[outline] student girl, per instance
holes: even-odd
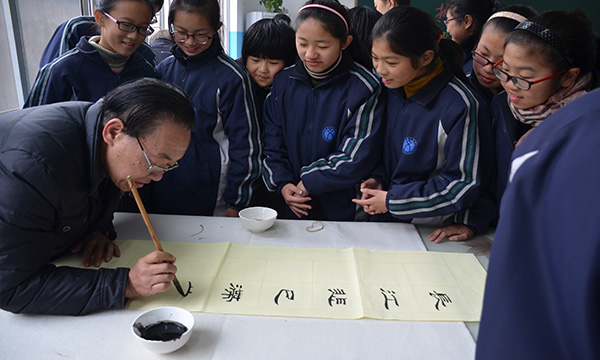
[[[473,71],[466,76],[476,92],[490,103],[493,97],[503,90],[500,80],[496,76],[493,71],[493,65],[502,59],[506,39],[512,30],[521,22],[525,21],[538,15],[536,10],[529,6],[523,5],[511,5],[506,7],[501,11],[494,13],[483,26],[479,40],[474,50],[470,52],[473,62]]]
[[[491,102],[493,97],[502,91],[502,85],[493,72],[493,65],[501,59],[503,54],[505,41],[511,31],[521,22],[536,16],[537,12],[531,7],[523,5],[511,5],[492,15],[483,27],[479,41],[475,49],[471,52],[473,60],[473,71],[467,77],[473,90],[488,106]],[[478,229],[462,224],[452,224],[434,230],[429,236],[429,240],[437,243],[447,238],[451,241],[459,241],[471,239],[474,235],[485,231],[496,224],[498,213],[498,206],[495,191],[495,180],[488,184],[481,196],[477,198],[470,208],[470,218],[479,217],[475,222],[480,225]],[[495,168],[495,159],[489,159],[493,162]]]
[[[76,47],[82,36],[93,36],[101,34],[101,29],[93,16],[77,16],[66,21],[58,26],[50,39],[43,52],[40,61],[40,69],[44,66],[68,51]],[[155,56],[152,50],[148,44],[144,42],[136,51],[141,51],[141,55],[145,57],[149,62],[153,63]],[[148,0],[153,8],[153,13],[157,13],[161,10],[164,0]],[[155,15],[149,24],[157,23]]]
[[[250,26],[244,35],[241,53],[242,57],[238,60],[247,70],[251,78],[253,91],[261,132],[264,133],[264,122],[262,116],[264,102],[271,89],[275,76],[285,67],[293,65],[297,60],[297,54],[295,46],[295,34],[294,30],[285,19],[276,19],[261,19]],[[260,179],[255,190],[251,205],[271,207],[280,213],[287,207],[280,197],[268,191],[262,179]]]
[[[196,123],[189,148],[179,163],[180,170],[164,173],[163,181],[144,188],[140,192],[149,211],[168,214],[237,216],[238,211],[249,204],[253,194],[254,183],[260,176],[260,131],[255,110],[250,79],[242,67],[224,53],[218,32],[221,27],[219,4],[217,0],[173,0],[169,12],[169,28],[177,46],[173,55],[157,65],[157,70],[163,80],[174,83],[184,89],[190,97],[196,112]]]
[[[452,37],[452,39],[460,45],[463,50],[464,60],[463,70],[467,75],[472,71],[473,63],[471,56],[471,52],[474,48],[479,38],[483,25],[494,12],[500,10],[504,6],[503,3],[497,0],[450,0],[447,5],[446,20],[444,20],[448,32]]]
[[[506,41],[502,60],[494,68],[494,73],[501,82],[505,91],[494,98],[492,105],[492,113],[496,135],[497,171],[497,194],[499,202],[509,177],[510,161],[514,149],[524,137],[547,117],[590,90],[597,81],[592,72],[596,59],[596,45],[591,23],[581,11],[567,12],[554,10],[545,12],[532,20],[520,23],[508,37]]]
[[[281,195],[289,208],[283,217],[334,220],[355,220],[356,207],[351,200],[357,195],[356,186],[375,166],[381,154],[383,102],[380,96],[381,82],[370,70],[371,66],[366,52],[359,42],[355,42],[348,10],[336,1],[326,0],[308,1],[299,11],[296,21],[296,46],[300,60],[293,66],[284,70],[275,78],[271,91],[266,100],[264,115],[265,120],[264,161],[263,177],[268,189]]]
[[[44,66],[39,72],[24,107],[28,107],[70,100],[96,101],[123,82],[144,77],[158,77],[154,67],[137,50],[143,42],[146,36],[154,32],[150,25],[154,12],[151,2],[147,0],[99,0],[93,15],[100,28],[100,36],[82,37],[75,48]]]
[[[280,72],[283,68],[293,65],[297,59],[297,53],[295,47],[295,36],[294,29],[283,20],[271,19],[261,19],[250,26],[244,34],[241,52],[242,56],[241,60],[253,81],[253,86],[258,117],[261,118],[264,101],[272,86],[275,75]]]
[[[492,166],[487,165],[492,149],[490,122],[485,105],[480,103],[465,83],[460,47],[454,42],[443,38],[441,33],[430,14],[413,7],[405,7],[391,10],[376,23],[372,33],[372,51],[373,65],[386,87],[387,101],[386,117],[387,121],[384,144],[383,165],[361,184],[362,198],[354,200],[370,215],[377,215],[374,220],[396,221],[432,224],[444,224],[449,221],[469,222],[468,206],[472,203],[489,179]]]

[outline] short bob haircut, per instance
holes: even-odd
[[[295,45],[295,33],[292,27],[283,20],[277,19],[261,19],[250,26],[244,35],[241,53],[244,65],[246,64],[247,60],[250,56],[275,60],[284,60],[285,67],[293,65],[297,59],[297,53]]]

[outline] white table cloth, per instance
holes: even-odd
[[[156,359],[160,358],[183,359],[436,359],[474,359],[475,342],[463,322],[414,322],[371,320],[340,320],[255,316],[246,316],[194,313],[196,322],[191,339],[182,349],[168,355],[159,355],[148,352],[137,343],[131,331],[131,324],[141,310],[118,309],[100,312],[80,317],[14,314],[0,310],[0,359]],[[398,223],[361,223],[323,222],[325,229],[311,234],[305,228],[311,225],[312,221],[276,221],[274,227],[263,233],[253,234],[244,229],[238,219],[210,217],[150,215],[158,236],[164,248],[168,252],[168,241],[211,242],[229,241],[247,245],[336,248],[357,247],[384,250],[426,250],[415,226]],[[116,213],[115,226],[120,239],[151,239],[140,214]]]

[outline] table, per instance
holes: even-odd
[[[344,320],[246,316],[194,313],[196,322],[191,340],[182,349],[167,355],[159,355],[148,352],[136,343],[131,332],[131,324],[141,310],[117,309],[90,314],[82,317],[14,314],[0,310],[0,359],[151,359],[168,357],[174,359],[309,359],[430,359],[442,357],[446,360],[455,359],[473,359],[475,349],[475,342],[471,333],[476,334],[478,324],[468,324],[469,328],[460,322],[416,322],[369,320]],[[460,243],[423,244],[422,238],[432,229],[400,223],[324,222],[324,230],[309,234],[306,229],[313,221],[278,220],[272,228],[263,233],[254,234],[243,228],[239,220],[234,218],[150,215],[158,236],[168,252],[168,241],[211,243],[227,241],[247,245],[335,248],[359,247],[383,250],[421,250],[470,252],[470,247]],[[140,214],[116,213],[114,222],[119,238],[151,240]]]

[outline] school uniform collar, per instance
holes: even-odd
[[[212,42],[208,49],[197,55],[189,56],[178,46],[176,44],[172,51],[172,52],[175,57],[182,65],[187,66],[198,66],[203,64],[209,61],[213,58],[223,53],[223,49],[220,43],[219,37],[215,36],[212,40]]]
[[[339,65],[333,70],[329,76],[317,85],[314,88],[324,86],[329,83],[333,81],[340,76],[347,74],[351,69],[353,65],[353,59],[351,55],[346,51],[342,51],[342,59]],[[302,60],[298,60],[290,76],[298,79],[311,85],[311,78],[304,66]]]
[[[104,63],[110,70],[110,65],[106,62],[99,52],[93,45],[89,43],[90,36],[82,36],[77,44],[77,48],[79,52],[83,54],[91,61],[98,63]],[[147,61],[139,52],[138,54],[139,48],[131,55],[130,55],[123,70],[125,73],[131,70],[145,65]],[[117,75],[122,75],[122,73]]]
[[[437,98],[440,92],[445,88],[448,83],[454,76],[452,69],[444,63],[444,65],[442,73],[433,79],[421,89],[412,96],[411,98],[407,99],[403,87],[397,89],[393,89],[392,91],[406,100],[416,102],[422,106],[426,107],[433,103]]]

